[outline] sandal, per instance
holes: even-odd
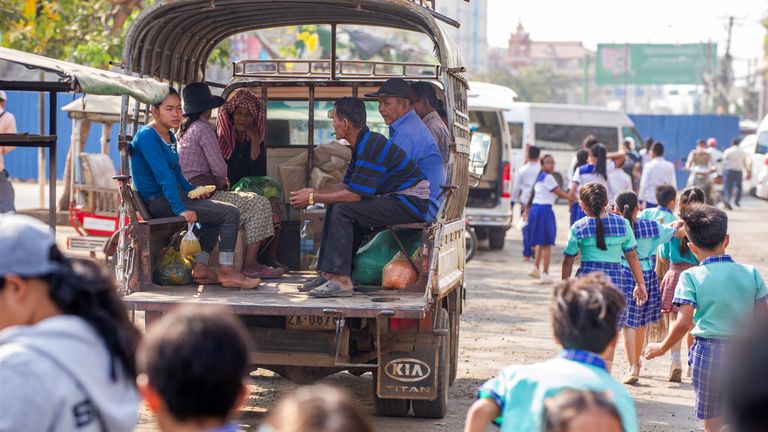
[[[245,276],[249,278],[266,279],[274,279],[282,277],[286,272],[280,268],[276,268],[264,265],[260,265],[256,271],[252,272],[242,272]]]
[[[298,291],[305,293],[310,291],[328,282],[328,280],[321,275],[317,275],[316,277],[308,281],[298,288]]]
[[[321,298],[340,297],[349,297],[353,296],[353,290],[345,290],[341,288],[341,284],[336,281],[328,281],[322,285],[311,290],[308,294],[313,297]]]
[[[203,271],[196,271],[193,267],[192,274],[193,282],[197,285],[214,284],[218,284],[218,273],[214,271],[209,268],[205,267]]]
[[[634,373],[634,368],[630,367],[625,374],[622,382],[625,384],[629,385],[633,385],[637,383],[639,381],[639,377]]]

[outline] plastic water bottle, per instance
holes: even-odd
[[[300,251],[301,267],[305,270],[310,269],[312,264],[315,259],[314,242],[314,234],[311,228],[311,220],[305,218],[300,234]]]

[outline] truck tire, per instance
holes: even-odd
[[[415,417],[422,418],[444,418],[447,412],[448,400],[448,392],[450,373],[450,365],[451,361],[450,354],[450,327],[448,327],[448,314],[447,310],[443,308],[440,312],[439,319],[440,324],[439,328],[449,328],[449,335],[440,337],[440,341],[438,350],[438,365],[436,365],[436,371],[438,379],[437,392],[437,398],[431,401],[425,400],[413,400],[412,403]]]
[[[505,242],[506,228],[489,228],[488,238],[489,242],[489,248],[493,250],[500,250],[504,248]]]
[[[410,411],[411,405],[411,400],[407,399],[385,399],[379,398],[376,391],[377,387],[378,375],[377,371],[373,371],[372,384],[373,382],[373,406],[375,415],[385,417],[406,417]]]

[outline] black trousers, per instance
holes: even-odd
[[[425,222],[422,218],[415,216],[396,198],[388,197],[365,198],[359,202],[334,204],[327,207],[321,242],[318,264],[318,269],[322,272],[348,276],[352,274],[352,261],[363,240],[364,236],[370,233],[372,229],[401,224]],[[429,200],[420,200],[420,210],[424,211],[428,208]]]

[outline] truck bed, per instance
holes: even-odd
[[[122,298],[129,310],[142,311],[164,311],[178,304],[198,303],[203,304],[215,304],[228,306],[234,313],[245,315],[281,316],[294,315],[319,316],[327,314],[340,314],[347,317],[373,318],[383,313],[390,318],[424,319],[431,299],[423,293],[383,290],[366,290],[345,298],[314,298],[298,291],[298,287],[313,275],[309,273],[293,273],[279,279],[267,280],[256,290],[243,290],[223,288],[219,285],[162,286],[151,284],[143,284],[141,291],[134,292]]]

